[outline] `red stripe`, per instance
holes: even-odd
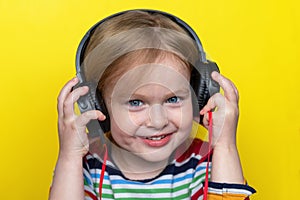
[[[96,196],[92,193],[88,191],[85,191],[85,194],[92,198],[94,200],[98,200],[97,196]]]
[[[191,198],[191,200],[198,200],[200,196],[204,195],[203,194],[203,187],[201,187]]]

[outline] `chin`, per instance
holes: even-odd
[[[173,152],[173,150],[169,149],[160,148],[158,149],[154,149],[146,151],[148,152],[142,153],[136,153],[135,155],[148,162],[154,162],[152,163],[163,162],[168,161]]]

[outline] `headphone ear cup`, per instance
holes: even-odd
[[[201,110],[207,103],[210,97],[216,93],[220,91],[220,87],[218,83],[211,79],[211,73],[214,71],[220,72],[218,67],[216,63],[209,61],[205,62],[198,62],[195,68],[193,68],[191,75],[191,80],[190,82],[193,89],[195,93],[197,99],[197,103],[198,109],[194,109],[194,116],[198,116],[199,114],[199,110]],[[204,116],[200,116],[200,123],[202,123],[202,117]],[[196,114],[195,110],[198,110]]]
[[[101,93],[97,90],[95,96],[96,104],[95,102],[96,109],[101,111],[106,117],[107,118],[103,121],[99,121],[101,127],[104,132],[105,133],[109,131],[110,131],[110,119],[108,111],[105,103]]]
[[[214,62],[208,61],[207,66],[208,64],[207,71],[207,77],[208,75],[207,82],[208,90],[209,94],[209,98],[215,94],[216,93],[220,92],[220,86],[217,82],[212,79],[211,75],[213,71],[215,71],[219,73],[220,73],[220,71],[216,63]]]
[[[77,104],[81,113],[88,112],[86,111],[92,110],[96,110],[94,109],[101,111],[106,117],[105,121],[92,120],[87,124],[87,128],[89,131],[89,137],[95,137],[99,135],[97,134],[102,134],[110,130],[109,118],[107,110],[104,101],[99,93],[96,88],[96,84],[89,82],[83,82],[85,83],[80,83],[76,85],[73,89],[84,86],[88,86],[89,90],[87,94],[83,96],[82,96],[77,100]]]

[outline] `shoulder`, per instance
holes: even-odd
[[[187,160],[194,159],[198,160],[199,162],[203,162],[207,159],[208,155],[212,153],[212,152],[209,151],[209,147],[208,143],[203,141],[203,140],[196,138],[189,140],[184,143],[176,150],[175,155],[176,162],[180,163],[182,162],[186,162]]]

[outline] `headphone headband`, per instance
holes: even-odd
[[[146,9],[135,9],[137,10],[132,10],[122,11],[109,16],[101,20],[92,26],[86,33],[80,42],[78,48],[77,48],[75,64],[76,64],[76,70],[77,72],[81,72],[81,68],[80,67],[83,61],[83,58],[85,50],[89,42],[91,36],[97,27],[106,21],[115,17],[119,16],[128,12],[137,11],[141,11],[153,14],[154,13],[160,14],[166,17],[167,17],[173,21],[186,31],[194,41],[196,43],[198,51],[200,52],[201,62],[207,62],[206,55],[203,48],[202,44],[199,38],[195,32],[189,25],[179,18],[171,14],[162,11]]]

